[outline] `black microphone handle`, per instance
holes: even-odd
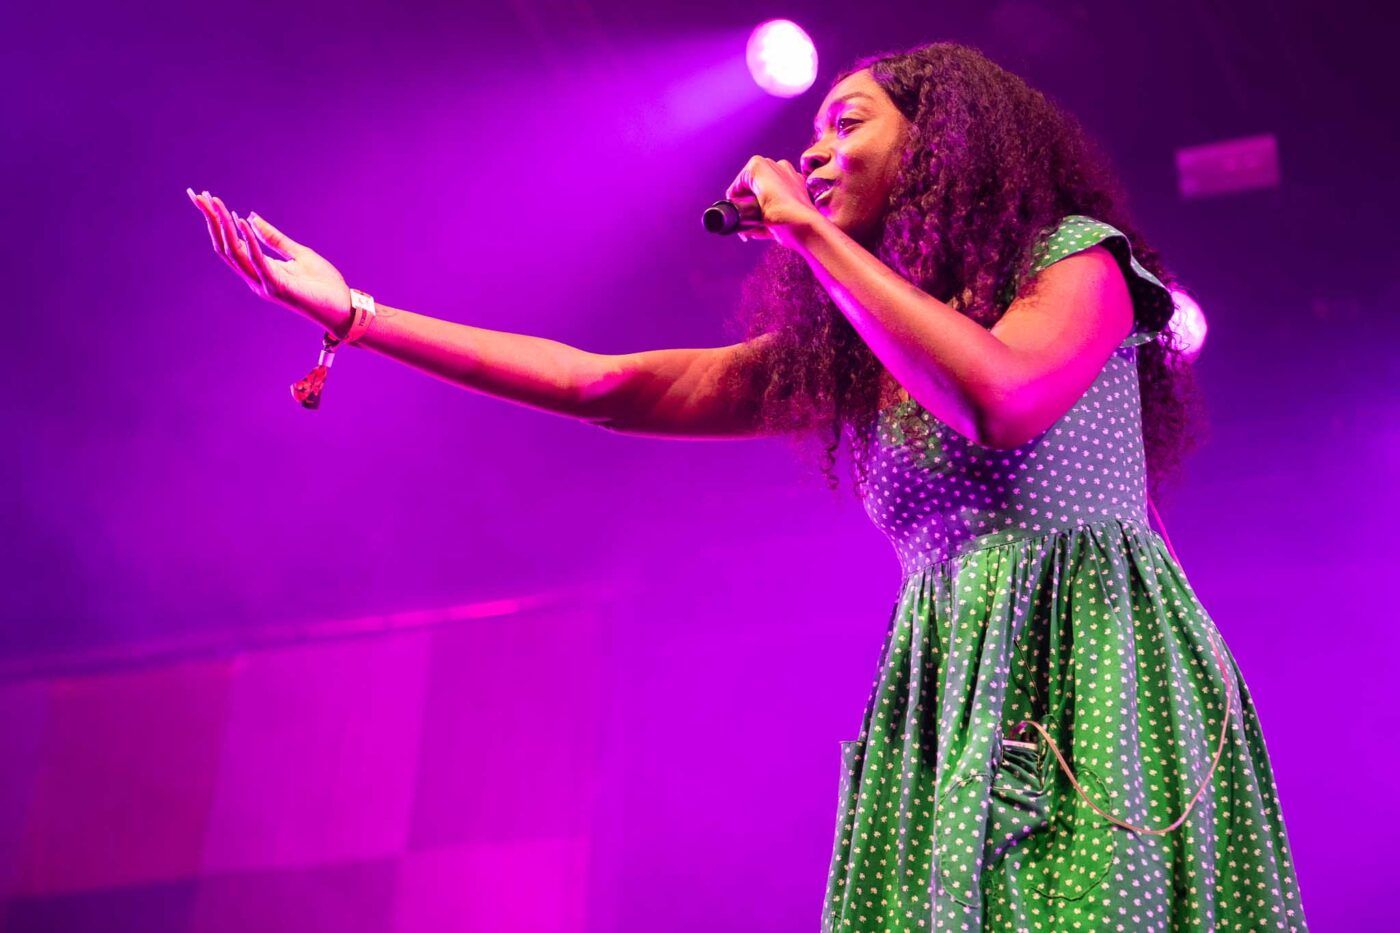
[[[702,217],[702,222],[705,229],[712,233],[724,235],[731,234],[737,231],[741,222],[740,208],[732,201],[725,198],[717,201],[705,210]]]
[[[754,230],[763,226],[763,217],[761,209],[756,198],[752,196],[744,196],[737,200],[729,198],[719,200],[706,209],[702,217],[702,223],[707,231],[722,235]]]

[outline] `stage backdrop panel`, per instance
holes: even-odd
[[[49,685],[45,680],[0,685],[0,775],[0,901],[14,893],[18,879],[18,865],[38,764],[48,704]]]
[[[19,855],[16,893],[23,895],[55,894],[188,878],[199,873],[225,722],[230,666],[226,659],[206,662],[186,662],[95,676],[57,677],[49,682],[48,712]]]
[[[574,598],[544,598],[447,610],[264,631],[265,644],[160,661],[143,656],[88,674],[89,663],[0,685],[0,881],[0,931],[7,933],[295,931],[299,933],[439,933],[498,930],[580,931],[585,929],[599,750],[604,714],[609,613]]]
[[[217,786],[204,854],[203,872],[214,873],[302,866],[396,856],[405,845],[420,754],[419,741],[430,640],[428,631],[369,637],[242,655],[235,662]]]

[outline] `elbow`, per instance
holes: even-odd
[[[983,392],[966,392],[953,404],[946,395],[933,404],[915,397],[922,407],[935,413],[942,423],[974,445],[997,450],[1011,450],[1021,446],[1034,437],[1036,432],[1027,427],[1023,418],[1018,416],[1007,395],[994,390]]]
[[[969,440],[978,445],[996,450],[1013,450],[1023,446],[1043,433],[1049,425],[1042,423],[1042,414],[1028,397],[1032,393],[1025,387],[1008,387],[994,389],[982,394],[971,407]]]
[[[1029,430],[1017,423],[1004,421],[994,418],[983,417],[978,419],[971,439],[975,444],[991,449],[1005,451],[1017,449],[1036,437],[1041,432]]]
[[[590,355],[586,366],[582,366],[571,375],[567,387],[568,407],[567,414],[574,419],[603,429],[623,433],[627,428],[621,423],[628,407],[619,401],[627,395],[632,377],[627,370],[617,364],[617,357]]]

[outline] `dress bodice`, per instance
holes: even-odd
[[[1171,315],[1171,298],[1165,287],[1132,257],[1127,238],[1113,227],[1075,214],[1055,229],[1040,246],[1036,270],[1100,242],[1118,256],[1134,298],[1134,330],[1112,354],[1090,387],[1054,425],[1016,450],[999,450],[972,443],[909,399],[881,411],[869,452],[860,453],[867,474],[861,497],[868,515],[894,545],[905,575],[969,550],[1047,534],[1107,519],[1145,523],[1146,475],[1136,357],[1137,346],[1153,338]],[[894,416],[911,407],[916,411],[927,436],[905,437]]]
[[[1134,347],[1117,348],[1090,388],[1058,422],[1042,435],[1011,451],[978,446],[933,417],[913,400],[883,411],[867,465],[866,486],[862,497],[867,514],[892,542],[906,575],[971,547],[981,547],[1071,528],[1091,521],[1113,519],[1145,522],[1145,467]],[[905,407],[914,407],[929,429],[927,438],[906,440],[891,416]]]

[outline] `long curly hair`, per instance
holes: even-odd
[[[1103,154],[1074,118],[1032,87],[971,47],[938,42],[897,53],[882,53],[857,61],[832,83],[866,68],[911,125],[874,253],[900,275],[988,328],[1002,316],[1015,293],[1029,294],[1037,280],[1030,274],[1034,245],[1068,214],[1084,214],[1124,232],[1138,261],[1167,285],[1176,282],[1127,217],[1122,190]],[[769,431],[804,439],[827,437],[820,466],[832,491],[839,486],[834,467],[844,435],[867,451],[878,412],[891,401],[895,383],[797,254],[772,245],[744,284],[743,297],[728,325],[750,339],[771,334],[755,345],[748,364],[731,372],[731,387],[758,405],[756,414]],[[1157,492],[1193,444],[1199,407],[1190,366],[1168,328],[1160,337],[1137,348],[1149,486]],[[906,406],[898,417],[906,438],[922,433],[919,413]],[[865,483],[865,457],[852,457],[856,490]]]

